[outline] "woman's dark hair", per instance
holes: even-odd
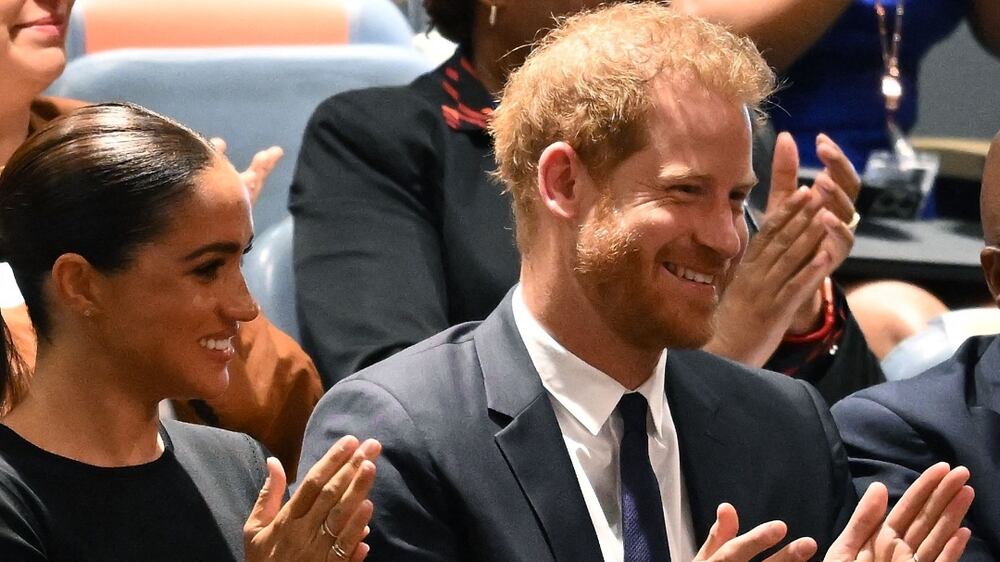
[[[468,48],[471,44],[474,24],[476,0],[424,0],[424,6],[432,27],[438,30],[443,37]]]
[[[9,262],[39,338],[49,338],[51,327],[43,287],[58,256],[68,253],[79,254],[100,271],[113,272],[127,268],[139,247],[152,241],[168,227],[170,210],[194,190],[198,175],[212,164],[216,153],[207,141],[188,128],[142,107],[129,104],[104,104],[82,108],[52,122],[32,136],[14,153],[0,177],[0,258]],[[0,375],[0,406],[5,394],[15,393],[9,363]]]

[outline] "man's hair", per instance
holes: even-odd
[[[511,75],[491,121],[499,177],[513,196],[518,245],[525,254],[535,225],[534,206],[537,195],[537,164],[544,149],[554,142],[567,141],[597,180],[604,179],[618,164],[647,145],[647,118],[653,107],[652,82],[659,77],[674,83],[696,83],[724,98],[738,101],[757,114],[761,103],[774,90],[775,76],[751,41],[697,17],[685,15],[660,2],[619,3],[568,17],[539,42],[521,67]]]

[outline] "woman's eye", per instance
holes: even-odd
[[[193,271],[194,274],[205,279],[214,279],[217,275],[219,270],[223,264],[222,260],[214,260],[195,268]]]

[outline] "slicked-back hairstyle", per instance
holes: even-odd
[[[113,272],[127,268],[139,247],[152,241],[168,227],[171,211],[195,189],[198,175],[213,164],[217,153],[205,139],[177,122],[132,104],[106,104],[82,108],[53,121],[35,134],[14,153],[0,177],[0,256],[10,263],[39,338],[49,338],[51,327],[43,287],[58,256],[69,253],[79,254],[98,270]]]
[[[423,4],[433,28],[437,29],[442,36],[451,41],[467,47],[471,44],[474,25],[476,0],[424,0]]]
[[[677,12],[662,2],[621,3],[571,15],[540,40],[523,65],[510,76],[490,126],[495,144],[497,175],[513,195],[518,247],[526,255],[535,224],[534,205],[537,196],[537,164],[545,147],[562,140],[572,146],[595,178],[602,179],[618,164],[647,145],[647,120],[653,106],[652,90],[654,79],[678,83],[697,83],[714,93],[743,104],[756,113],[775,85],[775,76],[751,41],[705,20]]]

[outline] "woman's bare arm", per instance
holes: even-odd
[[[726,25],[735,32],[748,36],[758,45],[767,61],[780,72],[784,71],[821,37],[848,6],[850,0],[673,0],[673,7]],[[980,3],[997,5],[998,0],[976,0]]]

